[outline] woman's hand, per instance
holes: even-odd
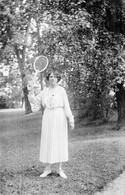
[[[74,130],[75,124],[74,126],[74,122],[70,122],[70,126],[71,130]]]
[[[39,93],[40,92],[39,89],[34,87],[34,90],[33,91],[35,96],[37,96]]]

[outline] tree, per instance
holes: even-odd
[[[78,0],[76,1],[67,0],[63,1],[61,0],[53,2],[49,0],[43,1],[32,1],[28,0],[21,2],[19,1],[15,2],[10,6],[7,1],[2,1],[3,11],[1,15],[3,22],[1,25],[1,36],[4,41],[1,40],[1,48],[4,49],[9,44],[11,48],[13,47],[18,60],[21,73],[22,84],[25,89],[24,94],[28,97],[27,83],[25,81],[26,65],[28,65],[28,51],[33,52],[32,58],[41,54],[46,55],[49,59],[49,65],[48,69],[56,66],[65,76],[72,92],[80,107],[86,103],[87,107],[87,113],[93,110],[91,115],[103,119],[103,121],[108,120],[107,110],[109,109],[110,101],[109,93],[112,88],[116,89],[122,75],[121,85],[124,80],[124,68],[120,68],[124,65],[120,60],[121,53],[124,49],[122,47],[124,40],[124,5],[122,1],[101,0],[83,1]],[[31,46],[27,48],[27,39],[29,34],[31,35],[33,41]],[[32,19],[35,21],[36,31],[31,28]],[[3,17],[6,13],[7,17]],[[95,105],[94,108],[90,106]]]
[[[79,9],[83,10],[84,9],[88,12],[87,15],[89,15],[89,20],[91,24],[91,28],[82,28],[76,27],[78,31],[73,42],[79,39],[81,47],[82,48],[78,47],[83,51],[82,59],[84,66],[82,66],[82,63],[71,71],[70,72],[69,80],[70,86],[73,86],[74,93],[76,93],[80,101],[85,103],[84,99],[87,99],[89,102],[88,111],[89,115],[91,113],[94,118],[102,118],[103,122],[108,120],[108,111],[110,107],[111,99],[109,94],[110,90],[114,88],[117,96],[118,94],[118,86],[121,85],[119,93],[122,98],[120,100],[124,101],[124,93],[122,93],[124,90],[124,63],[119,60],[121,56],[124,51],[123,46],[124,42],[125,22],[125,9],[124,1],[120,0],[110,1],[112,0],[98,0],[88,1],[84,1],[64,1],[66,2],[59,1],[59,11],[62,7],[62,12],[69,16],[70,15],[74,15],[74,10],[78,12]],[[119,109],[119,105],[125,105],[122,101],[121,103],[117,102],[118,116],[118,121],[123,121],[125,117],[122,106]],[[84,33],[88,31],[88,37],[86,36],[87,40],[90,40],[88,45],[85,44],[85,38]],[[69,41],[73,40],[73,35],[71,40]],[[120,117],[123,120],[119,120]],[[76,61],[78,64],[78,59]],[[86,76],[84,75],[86,71]],[[89,111],[93,111],[92,113]],[[72,59],[77,56],[73,57]]]
[[[29,27],[30,19],[26,13],[27,8],[28,4],[26,7],[22,4],[21,6],[20,1],[10,2],[12,1],[6,2],[8,1],[3,2],[2,0],[1,5],[1,12],[2,10],[0,17],[2,18],[3,22],[4,25],[1,25],[1,32],[2,36],[1,45],[1,51],[2,55],[4,52],[4,56],[2,57],[6,57],[9,61],[9,57],[7,55],[8,51],[5,56],[5,51],[7,51],[7,46],[8,47],[10,48],[11,53],[15,52],[19,66],[22,80],[22,85],[23,93],[25,101],[25,113],[27,114],[31,112],[32,112],[31,109],[30,103],[28,99],[28,92],[25,80],[25,54],[27,45],[26,40],[27,42],[27,38],[29,31]],[[22,18],[22,14],[23,16],[23,21]]]
[[[96,41],[94,52],[92,48],[92,55],[88,53],[87,57],[87,61],[89,65],[90,71],[90,77],[89,82],[90,84],[91,94],[93,94],[94,102],[96,98],[97,105],[94,110],[97,111],[101,101],[105,108],[105,103],[107,96],[110,101],[109,95],[109,91],[114,87],[116,93],[116,97],[118,114],[118,123],[125,121],[124,108],[124,71],[124,64],[123,60],[120,60],[123,52],[124,54],[124,46],[123,48],[124,43],[125,21],[124,2],[115,0],[116,1],[105,0],[107,1],[101,1],[94,0],[92,1],[88,1],[80,6],[85,7],[92,17],[91,21],[95,30],[95,43]],[[88,60],[91,59],[93,63],[91,65]],[[100,112],[98,113],[103,113],[99,108]],[[94,84],[92,86],[92,80]],[[105,88],[105,93],[103,92]],[[94,95],[97,94],[97,96]],[[102,83],[103,80],[103,85]]]
[[[1,63],[0,69],[1,75],[0,90],[0,94],[5,97],[6,97],[6,107],[19,107],[20,105],[22,93],[21,80],[20,76],[20,72],[18,68],[18,65],[16,61],[10,61],[9,64],[6,65],[5,62]]]

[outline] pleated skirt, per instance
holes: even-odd
[[[46,108],[44,111],[44,112],[42,120],[41,139],[40,144],[40,159],[39,157],[40,162],[44,163],[48,163],[52,164],[60,162],[64,162],[68,161],[68,130],[67,119],[63,108],[56,108],[52,109]]]

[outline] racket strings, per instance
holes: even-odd
[[[40,56],[35,60],[34,65],[34,69],[37,71],[41,72],[45,70],[47,68],[48,64],[48,58],[47,58],[44,56]]]
[[[37,84],[39,73],[42,72],[47,68],[48,64],[48,58],[44,56],[40,56],[35,59],[37,60],[35,60],[33,65],[35,72],[32,76],[29,74],[27,76],[27,81],[29,88],[31,88],[35,85]]]
[[[41,62],[40,60],[36,62],[35,67],[36,70],[41,71],[45,68],[47,63],[44,61]]]

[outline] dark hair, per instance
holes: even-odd
[[[49,82],[49,78],[52,72],[57,78],[57,82],[59,82],[61,79],[61,74],[56,70],[52,70],[51,73],[50,71],[46,77],[46,78]]]

